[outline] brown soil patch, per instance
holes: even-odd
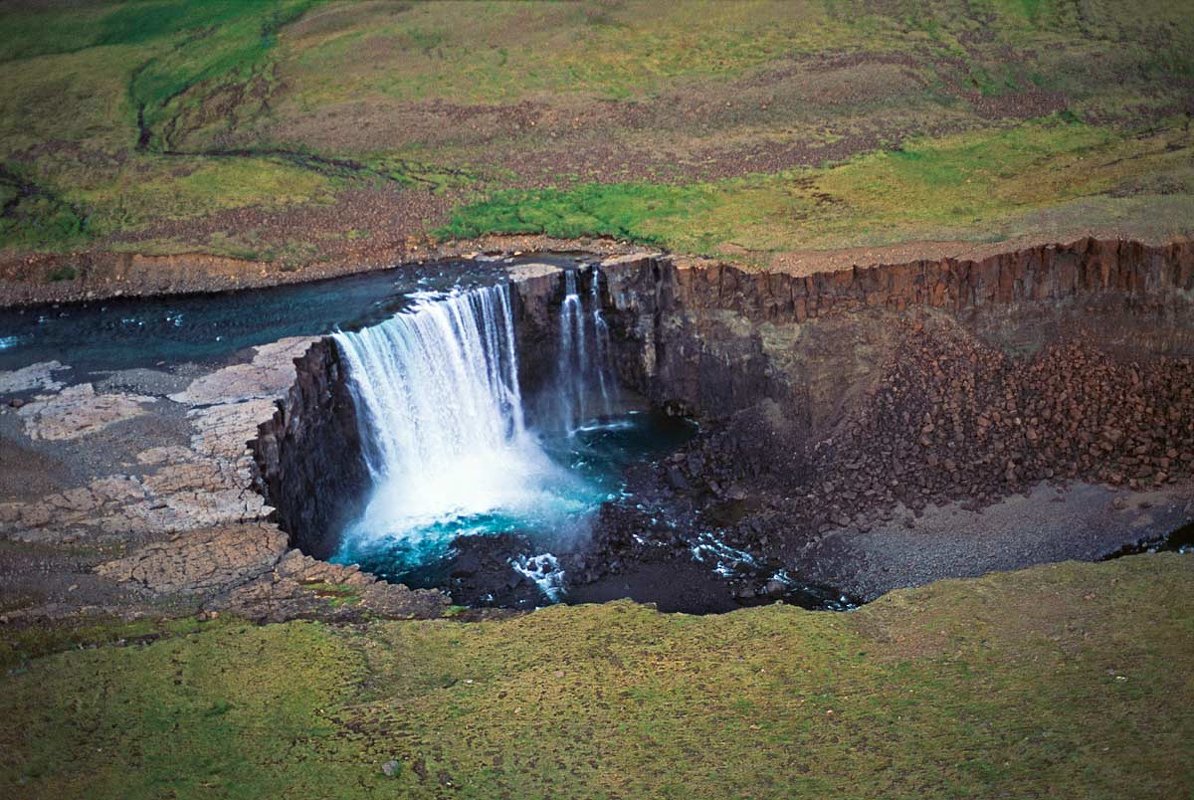
[[[333,204],[296,206],[266,211],[250,207],[229,210],[194,219],[160,222],[141,230],[112,236],[105,244],[118,246],[153,240],[170,240],[203,248],[210,245],[213,237],[228,236],[232,242],[247,250],[281,250],[298,245],[310,245],[316,252],[302,254],[302,261],[350,261],[356,259],[375,262],[379,254],[403,252],[427,230],[444,223],[449,209],[456,199],[450,193],[436,194],[422,190],[398,190],[371,188],[342,191]]]

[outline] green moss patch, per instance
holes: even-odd
[[[143,645],[67,652],[34,660],[0,680],[0,709],[8,723],[0,734],[0,785],[20,797],[573,797],[1126,797],[1185,797],[1194,779],[1187,760],[1194,692],[1182,666],[1194,645],[1194,618],[1184,601],[1194,586],[1188,555],[1137,556],[1103,564],[1062,564],[894,593],[854,613],[831,615],[776,605],[712,617],[665,615],[630,603],[548,609],[495,623],[391,622],[340,628],[301,622],[255,628],[229,623]]]
[[[7,681],[1,703],[10,714],[28,715],[33,727],[6,730],[0,760],[9,796],[40,797],[53,793],[61,797],[337,797],[350,796],[360,770],[354,758],[347,758],[338,726],[328,718],[330,709],[345,701],[359,673],[359,660],[330,633],[310,623],[264,628],[238,627],[167,640],[150,646],[81,651],[50,657]]]
[[[1002,130],[911,141],[897,149],[861,156],[839,165],[711,183],[676,186],[649,184],[584,185],[567,190],[506,191],[458,208],[438,234],[445,237],[471,237],[486,233],[543,233],[554,236],[607,235],[688,252],[717,253],[728,246],[762,255],[795,248],[822,249],[886,244],[914,240],[979,238],[1029,227],[1025,214],[1066,216],[1068,204],[1083,203],[1084,215],[1075,213],[1069,229],[1118,225],[1127,215],[1144,228],[1151,213],[1155,224],[1174,224],[1169,236],[1191,232],[1189,220],[1169,210],[1176,197],[1188,203],[1194,195],[1194,142],[1177,120],[1152,132],[1134,135],[1107,128],[1052,119]],[[1092,210],[1090,198],[1103,198],[1107,203]]]

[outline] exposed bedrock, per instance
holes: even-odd
[[[1070,245],[1043,246],[977,261],[926,261],[802,276],[749,271],[727,264],[669,257],[612,259],[605,264],[611,324],[620,353],[622,378],[658,401],[681,401],[702,417],[725,416],[768,396],[795,415],[816,438],[826,434],[875,382],[903,336],[891,321],[924,317],[951,321],[983,343],[1015,353],[1032,353],[1056,341],[1077,339],[1122,358],[1194,355],[1194,242],[1151,247],[1129,242],[1085,239]]]
[[[258,437],[252,444],[259,488],[276,509],[278,524],[291,535],[291,545],[316,558],[326,559],[336,551],[338,533],[359,512],[369,485],[357,417],[337,345],[326,337],[315,343],[295,364],[297,379],[271,419],[259,426]]]
[[[516,267],[511,272],[511,297],[515,322],[519,375],[523,396],[528,399],[533,418],[538,398],[543,392],[550,391],[558,364],[558,346],[560,339],[560,306],[565,294],[565,285],[560,268],[544,264],[530,264]],[[592,274],[580,275],[579,291],[587,296],[591,288]]]

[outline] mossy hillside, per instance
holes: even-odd
[[[15,623],[6,629],[0,641],[0,668],[15,674],[24,670],[30,661],[57,652],[76,649],[89,649],[112,644],[142,643],[197,632],[214,626],[203,624],[195,617],[146,617],[129,621],[106,617],[95,617],[76,621],[50,622],[27,625]],[[19,608],[20,597],[16,599]]]
[[[312,4],[311,0],[290,0],[280,3],[261,4],[222,0],[151,0],[117,5],[98,4],[80,9],[42,10],[12,10],[0,16],[0,61],[41,67],[40,75],[23,75],[13,88],[27,90],[39,80],[56,80],[68,85],[81,78],[70,69],[70,56],[98,57],[112,72],[124,78],[127,101],[135,115],[124,117],[124,128],[141,124],[155,129],[177,105],[197,102],[189,93],[194,88],[216,93],[229,84],[244,84],[262,75],[281,27],[299,17]],[[72,138],[89,138],[88,123],[95,122],[86,115],[61,131]],[[169,144],[160,138],[139,142],[140,146],[159,149]],[[54,70],[53,56],[67,57],[62,70]],[[48,107],[50,97],[42,97],[38,110]]]
[[[1194,727],[1192,685],[1181,668],[1194,648],[1194,618],[1184,602],[1194,584],[1188,555],[1138,556],[1102,564],[1062,564],[897,592],[851,614],[813,613],[779,605],[712,617],[665,616],[633,603],[554,608],[499,622],[381,622],[357,628],[303,622],[257,627],[226,623],[141,646],[74,651],[39,658],[0,680],[0,707],[9,723],[0,734],[0,782],[21,797],[371,797],[955,797],[1177,797],[1189,794],[1194,778],[1185,756]]]
[[[1115,226],[1130,214],[1144,227],[1150,211],[1190,208],[1194,187],[1194,139],[1177,120],[1136,136],[1058,118],[1006,129],[907,142],[897,150],[860,156],[842,165],[704,184],[670,186],[641,183],[579,186],[573,188],[499,192],[486,199],[457,209],[439,235],[463,238],[489,233],[538,233],[566,237],[608,235],[685,251],[716,254],[728,245],[763,255],[798,246],[813,249],[889,244],[899,241],[1007,236],[1032,224],[1025,215],[1074,215],[1074,224]],[[1169,225],[1168,236],[1192,232],[1188,214],[1160,213],[1151,224]],[[1091,210],[1091,198],[1105,198],[1107,205]]]
[[[775,61],[831,51],[878,54],[925,53],[963,60],[969,80],[989,94],[1035,86],[1075,90],[1092,97],[1103,89],[1072,69],[1050,70],[1048,66],[1071,63],[1100,51],[1100,42],[1127,42],[1117,53],[1101,48],[1101,60],[1087,70],[1101,71],[1129,61],[1147,62],[1161,75],[1167,69],[1190,70],[1194,35],[1182,24],[1181,11],[1163,0],[1146,0],[1136,7],[1100,0],[1081,10],[1066,2],[1021,3],[1017,0],[989,0],[979,3],[894,2],[881,6],[848,0],[797,0],[790,2],[696,0],[688,3],[484,3],[465,16],[450,4],[409,4],[387,7],[333,4],[313,8],[290,32],[288,65],[309,89],[295,97],[310,108],[350,97],[377,95],[402,100],[441,98],[457,102],[515,101],[547,92],[577,93],[617,99],[652,96],[677,79],[733,78]],[[1024,51],[1031,64],[1010,63],[978,44],[980,40]],[[1149,42],[1154,29],[1169,30],[1164,40]],[[455,57],[467,49],[470,58]]]
[[[97,209],[89,223],[99,233],[134,229],[152,219],[179,220],[197,214],[237,208],[250,204],[263,209],[277,208],[288,204],[331,202],[335,183],[316,173],[274,159],[218,159],[194,157],[173,160],[167,164],[154,160],[146,160],[135,168],[100,177],[93,183],[75,186],[68,195],[78,204]]]
[[[1010,123],[970,96],[999,100],[1035,92],[1064,94],[1067,114],[1102,125],[1108,136],[1133,136],[1164,114],[1182,114],[1194,60],[1194,26],[1179,2],[1026,2],[866,3],[849,0],[721,3],[476,3],[464,14],[457,3],[243,3],[230,0],[149,0],[0,9],[0,163],[35,189],[28,202],[4,205],[0,247],[9,252],[97,248],[228,252],[212,233],[227,228],[226,210],[285,214],[288,209],[334,208],[344,193],[361,188],[416,196],[451,189],[471,203],[527,184],[519,166],[571,137],[559,155],[581,154],[547,177],[562,192],[578,182],[626,183],[600,225],[584,224],[591,197],[559,229],[621,232],[699,247],[733,239],[727,227],[746,222],[747,249],[802,248],[807,232],[829,244],[846,240],[812,196],[773,171],[774,184],[708,185],[685,178],[680,165],[732,162],[755,145],[830,144],[855,137],[863,148],[894,149],[911,137],[958,131],[996,135]],[[868,202],[892,202],[862,181],[842,190],[846,199],[862,193],[840,227],[870,230],[859,239],[894,240],[935,230],[942,235],[977,236],[988,215],[963,213],[971,200],[939,226],[895,224]],[[1186,217],[1182,189],[1158,197],[1093,195],[1099,219],[1134,226]],[[242,242],[233,248],[320,258],[330,234],[297,221],[267,243]],[[1023,214],[1001,214],[1012,234],[1065,227],[1089,215],[1086,204],[1041,224],[1026,201]],[[606,143],[627,157],[607,169],[600,158]],[[1016,161],[1017,183],[1028,183],[1035,163]],[[670,212],[677,204],[695,209],[688,217]],[[429,108],[452,120],[428,123]],[[807,214],[812,231],[789,223]],[[205,223],[180,229],[180,219]]]
[[[15,10],[0,16],[0,56],[9,78],[0,90],[0,145],[10,159],[7,169],[19,172],[42,195],[63,197],[73,211],[73,226],[62,225],[60,209],[35,207],[25,213],[7,213],[0,229],[0,244],[26,249],[68,249],[114,232],[133,231],[147,222],[200,216],[229,208],[252,206],[268,209],[296,203],[325,203],[342,182],[270,157],[212,158],[203,153],[191,157],[165,158],[159,152],[170,149],[163,123],[203,104],[203,98],[229,91],[242,94],[256,81],[265,80],[278,28],[299,15],[310,3],[257,4],[212,0],[182,3],[176,0],[67,9],[56,12]],[[33,159],[28,156],[30,148],[44,150]]]
[[[37,249],[46,246],[81,244],[89,238],[86,223],[79,210],[47,189],[32,182],[20,174],[0,166],[0,236],[0,240],[29,249]]]
[[[9,796],[38,797],[51,785],[60,797],[98,797],[224,796],[245,798],[295,796],[324,797],[349,796],[360,770],[352,753],[336,768],[346,744],[326,711],[348,700],[351,686],[360,675],[359,663],[337,639],[315,625],[301,623],[270,628],[224,626],[190,637],[168,639],[155,646],[76,651],[48,659],[72,666],[43,673],[33,664],[24,674],[39,681],[35,688],[22,688],[18,703],[34,702],[42,719],[59,719],[62,727],[55,731],[42,726],[6,733],[2,766],[9,775]],[[303,760],[309,768],[293,770]]]

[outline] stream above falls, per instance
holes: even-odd
[[[113,299],[79,303],[57,303],[0,310],[0,370],[14,370],[34,363],[56,360],[73,368],[77,375],[128,369],[173,366],[187,362],[218,363],[249,347],[276,341],[284,337],[323,335],[338,330],[354,330],[382,322],[410,305],[420,293],[492,284],[505,279],[510,267],[529,261],[575,266],[584,257],[563,255],[530,258],[460,259],[400,266],[396,268],[279,287],[202,294]]]

